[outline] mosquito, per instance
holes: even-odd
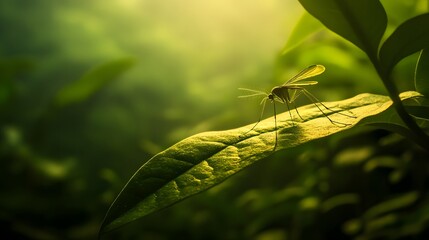
[[[275,137],[275,149],[277,145],[277,131],[276,108],[275,103],[276,101],[286,105],[293,125],[293,119],[289,104],[293,104],[296,112],[299,117],[304,120],[299,113],[295,105],[295,100],[303,93],[317,108],[331,123],[340,127],[344,127],[350,125],[350,124],[338,122],[330,118],[322,109],[318,104],[330,112],[334,112],[347,117],[356,118],[356,117],[332,110],[324,104],[305,88],[307,86],[315,85],[319,82],[315,81],[304,80],[321,74],[325,71],[324,65],[311,65],[303,70],[293,77],[288,80],[282,85],[274,87],[269,93],[261,91],[244,88],[240,88],[238,89],[250,92],[250,94],[238,97],[241,98],[250,97],[263,95],[264,97],[261,102],[262,108],[261,114],[256,124],[248,131],[245,134],[253,130],[259,123],[263,117],[266,101],[270,100],[273,104],[275,127],[276,134]]]

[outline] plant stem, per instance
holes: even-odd
[[[370,58],[373,64],[377,70],[377,72],[381,79],[384,85],[388,92],[389,96],[393,102],[393,105],[397,113],[406,126],[409,128],[410,132],[413,136],[415,142],[428,152],[429,150],[429,137],[418,125],[413,118],[409,115],[401,101],[398,90],[394,84],[393,85],[393,80],[390,72],[384,71],[383,73],[382,69],[378,63],[378,61],[374,61],[374,58]]]

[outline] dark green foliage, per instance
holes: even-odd
[[[352,0],[192,1],[183,0],[151,1],[0,1],[0,126],[0,218],[2,239],[95,239],[99,233],[103,239],[202,239],[429,239],[429,182],[428,145],[429,119],[428,24],[427,1]],[[341,127],[331,123],[319,110],[302,96],[295,101],[303,120],[292,110],[293,125],[285,106],[277,105],[278,145],[274,152],[275,130],[273,117],[263,120],[253,131],[247,132],[259,115],[259,99],[237,99],[240,87],[269,91],[310,64],[323,64],[327,69],[308,90],[333,109],[356,117],[348,117],[326,111],[333,120],[348,124]],[[272,117],[271,107],[268,103],[265,114]]]
[[[300,1],[310,14],[314,16],[333,31],[345,38],[364,51],[372,63],[394,103],[397,113],[410,130],[413,139],[424,148],[429,148],[429,138],[421,129],[406,111],[400,102],[398,95],[398,90],[393,81],[391,74],[395,66],[399,61],[413,53],[426,48],[429,43],[429,29],[421,26],[429,24],[429,14],[423,14],[408,20],[404,23],[397,27],[394,31],[380,47],[380,53],[378,53],[381,38],[386,30],[387,22],[387,18],[386,13],[379,1],[368,0],[362,1],[345,1],[335,0],[313,1],[302,0]]]
[[[408,20],[400,25],[386,40],[381,47],[380,52],[380,61],[382,66],[386,72],[385,74],[389,74],[393,69],[397,63],[406,57],[412,54],[429,47],[429,30],[423,26],[429,25],[429,14],[423,14]]]
[[[369,55],[367,56],[376,58],[379,45],[387,25],[387,17],[382,5],[378,0],[364,0],[360,1],[348,0],[325,0],[321,1],[301,0],[299,1],[307,11],[320,21],[327,27],[336,33],[350,41]]]
[[[427,47],[426,49],[421,51],[420,56],[418,62],[416,66],[415,75],[415,84],[416,90],[423,94],[425,97],[429,96],[429,51]]]
[[[392,98],[396,111],[400,118],[393,119],[387,116],[392,113],[386,112],[375,118],[367,121],[369,125],[390,130],[412,139],[425,148],[429,146],[426,142],[429,138],[406,111],[399,98],[397,88],[390,78],[394,67],[399,61],[415,52],[426,48],[429,41],[429,29],[421,26],[429,25],[427,14],[420,15],[409,20],[399,26],[387,39],[384,43],[380,44],[387,27],[387,15],[380,2],[371,0],[363,1],[343,1],[335,0],[313,1],[301,0],[302,5],[328,28],[345,38],[364,51],[374,66]],[[188,162],[195,157],[178,152],[183,150],[190,153],[198,153],[201,149],[211,149],[204,147],[204,141],[208,144],[216,143],[218,139],[226,138],[228,142],[221,141],[220,149],[215,148],[214,152],[208,155],[225,159],[224,165],[228,166],[228,159],[234,159],[234,168],[240,169],[248,165],[236,164],[241,158],[241,147],[236,146],[240,139],[240,132],[233,131],[223,138],[224,133],[215,133],[215,138],[211,140],[205,138],[203,134],[177,144],[184,147],[174,147],[165,151],[166,157],[162,153],[156,156],[140,169],[123,190],[109,211],[101,231],[110,230],[150,213],[203,190],[224,180],[225,176],[237,172],[228,168],[217,169],[209,164],[205,167],[200,169],[198,164],[207,163],[206,158],[202,157],[196,166],[194,161]],[[401,198],[384,203],[365,212],[364,222],[352,221],[345,227],[345,233],[357,234],[363,227],[370,237],[373,231],[395,222],[397,218],[395,215],[388,215],[378,219],[376,217],[390,211],[416,201],[418,194],[414,192]],[[314,139],[308,136],[317,136],[316,132],[311,133],[307,136],[298,132],[293,132],[287,137],[295,140],[278,143],[281,149],[298,144],[303,140],[307,141]],[[252,152],[258,159],[266,157],[265,151],[270,149],[264,140],[264,151],[258,152],[258,142],[252,143],[250,148]],[[179,169],[175,174],[168,174],[168,178],[162,177],[163,171],[155,173],[150,169],[162,169],[163,166],[170,170]],[[298,33],[293,35],[295,40],[300,42],[311,33],[297,29]],[[176,155],[180,155],[180,162],[192,163],[181,171],[179,167],[174,167],[174,163],[178,161]],[[321,131],[329,128],[318,123],[310,126]],[[235,151],[217,155],[221,151],[229,149],[232,145]],[[161,178],[162,182],[154,183],[148,179],[157,178]],[[417,67],[418,80],[424,72]],[[201,179],[194,175],[205,172],[205,176]],[[145,189],[153,189],[145,194],[138,194]],[[301,25],[308,25],[313,23],[302,21]],[[416,112],[420,112],[425,110],[413,108]],[[421,114],[418,119],[426,119]],[[350,119],[347,123],[353,126]],[[366,114],[358,114],[361,118]]]

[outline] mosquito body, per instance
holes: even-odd
[[[255,128],[261,120],[263,116],[265,105],[267,100],[270,100],[273,104],[276,134],[274,150],[277,145],[277,129],[276,110],[275,103],[276,101],[286,105],[293,125],[293,120],[289,104],[293,104],[297,115],[303,120],[295,105],[295,100],[302,94],[304,94],[332,124],[342,127],[349,125],[347,124],[332,120],[321,108],[318,104],[319,104],[328,111],[335,112],[318,100],[315,96],[305,89],[306,86],[316,85],[319,82],[304,80],[321,74],[325,71],[325,67],[321,65],[311,65],[300,72],[282,85],[274,87],[269,93],[245,88],[238,88],[252,93],[248,95],[240,96],[240,98],[258,96],[262,95],[265,96],[261,101],[262,109],[261,114],[257,122],[246,134]],[[349,117],[356,118],[354,117],[337,111],[338,114]]]

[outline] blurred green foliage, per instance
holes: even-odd
[[[198,132],[231,128],[255,121],[259,113],[258,100],[238,101],[238,87],[268,90],[309,64],[324,64],[327,68],[324,79],[311,91],[323,101],[339,100],[362,92],[385,93],[367,57],[358,49],[325,29],[306,36],[302,44],[281,55],[288,36],[304,11],[296,1],[225,1],[170,0],[166,1],[48,1],[0,1],[0,165],[2,170],[0,188],[0,222],[3,226],[2,239],[94,239],[108,206],[134,171],[153,155],[179,140]],[[427,193],[428,171],[427,154],[404,138],[382,130],[356,129],[342,134],[309,143],[287,151],[276,153],[272,158],[260,162],[206,192],[132,224],[105,238],[118,239],[174,239],[181,235],[184,239],[339,239],[355,237],[362,239],[400,239],[426,237],[429,214]],[[422,12],[426,1],[402,1],[381,1],[388,13],[389,24],[396,26],[405,20]],[[394,76],[401,91],[413,89],[413,76],[417,54],[399,63]]]

